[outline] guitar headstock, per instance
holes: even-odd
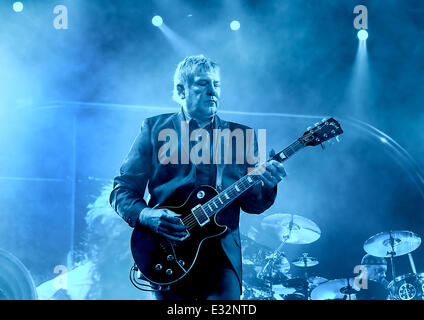
[[[308,128],[308,129],[299,140],[303,145],[308,146],[316,146],[321,144],[326,141],[338,136],[343,133],[343,131],[339,123],[333,118],[323,119],[320,123],[316,123],[313,128]]]

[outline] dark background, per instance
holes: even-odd
[[[365,240],[377,233],[390,230],[411,230],[423,236],[423,185],[421,169],[424,159],[423,136],[424,119],[423,106],[424,43],[423,4],[419,1],[164,1],[72,1],[60,2],[68,8],[69,30],[56,30],[53,26],[55,1],[24,1],[24,11],[18,14],[11,9],[12,1],[2,1],[0,8],[0,175],[1,182],[0,211],[0,247],[16,255],[29,269],[37,285],[54,277],[53,266],[67,263],[67,255],[71,248],[84,251],[87,205],[95,201],[104,186],[109,185],[145,117],[177,109],[172,97],[172,79],[177,63],[187,55],[202,53],[213,58],[221,65],[222,88],[221,117],[267,130],[267,148],[282,149],[303,133],[306,128],[326,115],[339,119],[345,131],[342,142],[324,149],[318,148],[304,150],[286,164],[288,179],[280,184],[276,204],[264,214],[293,213],[309,218],[318,224],[322,232],[321,239],[310,245],[287,245],[284,250],[290,261],[306,251],[321,262],[310,273],[330,279],[351,275],[364,253],[362,246]],[[367,73],[361,78],[355,78],[358,41],[353,23],[353,9],[358,3],[368,7]],[[172,33],[166,35],[151,24],[151,18],[159,13]],[[241,226],[242,231],[259,222],[262,217],[243,214]],[[399,274],[411,272],[406,255],[396,260]],[[423,271],[424,258],[421,247],[413,253],[418,272]],[[239,32],[231,31],[228,24],[233,18],[242,22]],[[292,266],[291,273],[300,274],[297,267]],[[121,268],[126,273],[132,262]]]

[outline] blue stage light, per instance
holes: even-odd
[[[358,31],[357,35],[359,40],[366,40],[368,37],[368,32],[366,30],[362,29]]]
[[[23,11],[23,7],[24,7],[22,2],[18,1],[16,2],[14,2],[13,5],[13,9],[15,12],[19,12]]]
[[[152,24],[157,27],[161,26],[163,22],[163,20],[161,16],[156,15],[156,17],[155,15],[152,19]]]
[[[230,24],[230,28],[235,31],[239,30],[240,28],[240,22],[236,20],[233,20]]]

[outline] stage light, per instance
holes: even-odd
[[[162,17],[161,17],[157,15],[153,17],[152,20],[152,24],[157,27],[161,26],[163,22],[163,21]]]
[[[236,20],[233,20],[230,24],[230,28],[235,31],[239,30],[240,28],[240,22]]]
[[[18,1],[19,2],[14,2],[13,5],[13,9],[15,12],[19,12],[23,11],[23,7],[24,7],[22,2]]]
[[[368,32],[366,30],[362,29],[358,31],[357,35],[359,40],[366,40],[368,37]]]

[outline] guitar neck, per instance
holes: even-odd
[[[209,218],[223,209],[250,188],[260,181],[260,175],[258,174],[262,168],[256,168],[246,175],[244,176],[210,200],[206,203],[201,206]],[[298,140],[297,140],[283,150],[276,154],[269,160],[275,160],[280,162],[284,162],[291,157],[300,150],[306,146]]]

